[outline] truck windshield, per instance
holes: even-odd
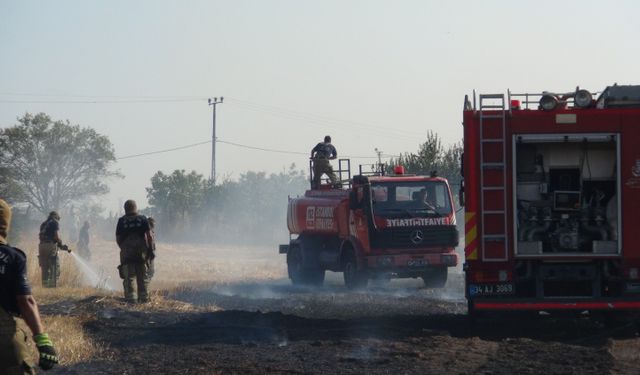
[[[449,215],[452,211],[449,189],[445,183],[440,181],[415,181],[410,182],[380,182],[371,184],[371,191],[372,203],[374,214],[384,216],[409,216],[413,217],[424,216],[442,216]]]

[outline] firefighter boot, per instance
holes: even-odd
[[[144,262],[145,263],[136,264],[136,275],[138,295],[138,303],[145,303],[150,301],[148,294],[148,288],[150,280],[148,263]]]
[[[122,266],[123,277],[124,297],[126,302],[135,303],[137,302],[137,294],[133,286],[136,275],[135,268],[135,264],[126,264]]]

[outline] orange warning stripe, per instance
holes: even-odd
[[[477,221],[476,217],[475,212],[465,212],[465,260],[478,260],[477,231]]]

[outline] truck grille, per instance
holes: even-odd
[[[400,228],[387,229],[381,230],[373,233],[371,244],[373,248],[413,248],[436,247],[454,247],[458,245],[459,237],[459,233],[455,226],[430,226],[426,227]]]

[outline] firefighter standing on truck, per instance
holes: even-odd
[[[31,350],[27,344],[28,338],[23,327],[25,322],[30,329],[39,352],[39,366],[45,370],[51,369],[58,361],[58,356],[48,335],[44,331],[37,304],[31,293],[31,289],[26,276],[26,255],[20,250],[8,245],[7,238],[11,220],[11,210],[9,206],[4,200],[0,199],[0,374],[7,375],[34,375],[35,371]]]
[[[39,264],[41,268],[42,280],[42,286],[51,288],[56,287],[60,274],[60,263],[58,253],[58,249],[69,250],[67,246],[63,244],[59,236],[59,225],[60,215],[55,211],[51,211],[47,219],[40,225],[39,240]]]
[[[331,143],[331,137],[327,135],[324,137],[324,141],[317,144],[311,151],[311,158],[313,162],[313,179],[312,188],[319,188],[321,181],[322,174],[327,174],[331,182],[331,186],[338,187],[337,178],[329,161],[337,158],[337,152],[335,147]]]
[[[120,265],[118,268],[120,276],[123,280],[124,296],[127,302],[136,303],[134,302],[144,303],[149,301],[148,291],[148,287],[150,280],[149,265],[154,256],[153,249],[153,241],[150,226],[147,217],[138,214],[136,202],[132,200],[127,200],[124,205],[125,213],[118,221],[116,231],[116,240],[120,250]],[[137,285],[137,289],[133,289],[134,278]]]

